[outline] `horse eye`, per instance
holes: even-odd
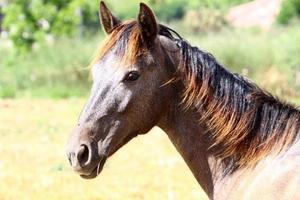
[[[131,81],[129,82],[136,81],[139,77],[140,76],[139,73],[137,71],[132,71],[127,74],[126,75],[124,79],[126,81]]]

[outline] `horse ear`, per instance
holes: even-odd
[[[107,7],[103,1],[100,2],[99,14],[100,22],[102,25],[104,29],[107,34],[110,34],[115,27],[121,23],[121,21],[114,16]]]
[[[158,26],[156,21],[155,16],[151,9],[145,4],[144,3],[140,3],[140,10],[138,16],[138,23],[141,33],[143,40],[149,44],[150,43],[154,42],[158,32]]]

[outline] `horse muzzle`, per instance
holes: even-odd
[[[70,136],[66,148],[67,157],[72,168],[76,172],[82,177],[88,179],[96,177],[101,171],[104,165],[106,160],[106,156],[98,152],[98,143],[91,136],[92,131],[91,126],[77,126],[74,130]]]

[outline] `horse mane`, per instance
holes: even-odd
[[[181,59],[178,69],[178,75],[183,81],[185,86],[185,90],[183,94],[183,101],[187,107],[195,107],[201,115],[201,121],[205,122],[212,135],[213,146],[210,148],[219,149],[215,155],[228,167],[224,170],[229,173],[240,167],[247,166],[254,166],[260,160],[269,154],[274,152],[277,154],[286,149],[296,140],[300,125],[300,114],[298,109],[292,105],[281,101],[267,92],[261,89],[255,84],[236,74],[231,73],[221,66],[211,54],[204,52],[182,40],[180,43]],[[221,148],[213,148],[217,146],[221,146]]]
[[[296,140],[300,124],[300,115],[299,111],[295,106],[281,101],[267,92],[261,89],[256,85],[243,77],[229,72],[221,65],[216,60],[212,55],[197,48],[192,46],[173,30],[163,25],[159,24],[159,34],[167,37],[175,41],[180,48],[181,60],[177,69],[176,78],[182,81],[184,88],[182,99],[186,108],[195,108],[199,111],[200,121],[206,124],[211,135],[213,143],[210,149],[216,149],[215,155],[227,166],[224,172],[229,173],[234,172],[238,168],[246,166],[254,166],[260,160],[272,152],[279,153],[287,149]],[[127,63],[132,63],[136,61],[138,57],[149,51],[149,47],[143,42],[137,21],[132,20],[118,25],[107,38],[99,49],[92,63],[94,64],[111,50],[114,46],[118,46],[116,53]],[[177,35],[176,39],[173,34]]]

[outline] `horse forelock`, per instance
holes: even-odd
[[[115,27],[113,31],[104,39],[100,45],[90,65],[91,67],[95,64],[107,54],[114,49],[117,57],[125,64],[125,66],[135,63],[138,58],[143,55],[151,49],[142,39],[141,32],[139,28],[138,24],[136,20],[128,20]],[[175,33],[179,38],[180,36],[176,32],[169,28],[163,25],[159,24],[159,34],[167,37],[173,40],[173,36],[171,32]]]
[[[111,51],[114,50],[117,57],[118,58],[126,63],[133,63],[137,58],[140,55],[145,51],[145,49],[140,36],[140,32],[138,28],[137,22],[133,20],[128,20],[114,28],[114,30],[103,40],[98,49],[90,65],[91,67],[100,60],[107,54]]]

